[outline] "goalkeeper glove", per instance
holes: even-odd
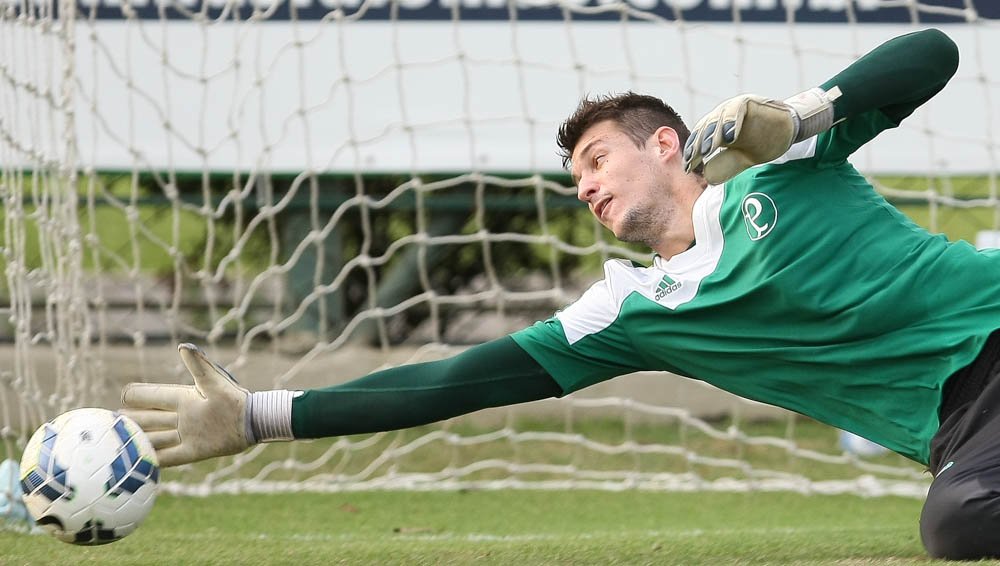
[[[208,359],[200,349],[191,344],[181,344],[178,348],[182,361],[194,380],[194,385],[131,383],[123,388],[121,413],[133,419],[146,433],[156,451],[161,466],[170,467],[215,457],[236,454],[258,442],[292,439],[290,414],[293,392],[282,390],[252,393],[240,386],[226,370]]]
[[[783,155],[794,143],[804,140],[830,128],[833,124],[834,111],[833,101],[841,95],[839,88],[834,87],[828,92],[816,87],[781,102],[750,94],[740,95],[725,101],[705,116],[693,127],[684,147],[683,157],[685,172],[690,172],[703,163],[703,176],[712,185],[723,183],[751,166],[771,161]]]

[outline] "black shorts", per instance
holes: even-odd
[[[977,359],[951,377],[946,384],[941,412],[941,427],[931,442],[930,469],[934,476],[921,514],[920,525],[922,542],[930,555],[937,558],[968,560],[1000,557],[1000,330],[990,336]]]

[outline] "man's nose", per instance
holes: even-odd
[[[578,189],[577,193],[578,199],[584,202],[588,202],[598,190],[598,184],[589,176],[584,176],[580,178],[577,187]]]

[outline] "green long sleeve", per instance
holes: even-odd
[[[454,357],[439,361],[407,365],[373,373],[348,383],[321,389],[309,390],[292,401],[292,430],[295,438],[314,438],[395,430],[421,425],[486,408],[508,405],[563,395],[563,391],[543,368],[508,336],[472,348]]]
[[[897,37],[882,44],[821,85],[822,90],[828,91],[835,86],[840,88],[842,96],[834,102],[834,121],[841,121],[877,108],[897,124],[912,113],[915,109],[939,92],[956,72],[959,60],[958,48],[948,36],[935,28]]]

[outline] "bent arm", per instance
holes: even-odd
[[[797,94],[781,102],[754,95],[741,95],[725,101],[700,120],[692,129],[683,151],[683,162],[686,173],[702,169],[704,178],[711,184],[723,183],[755,165],[767,163],[785,154],[793,144],[821,136],[813,163],[839,163],[883,130],[897,126],[918,107],[940,91],[958,68],[958,47],[942,32],[932,29],[897,37],[879,46],[821,85]]]
[[[874,49],[820,86],[825,92],[838,87],[842,95],[834,101],[834,121],[838,122],[874,110],[879,110],[897,125],[917,108],[940,91],[956,72],[959,60],[958,48],[948,36],[935,28],[893,38]]]
[[[439,361],[401,366],[377,372],[347,383],[322,389],[309,390],[292,400],[291,421],[294,438],[314,438],[395,430],[426,424],[487,408],[515,404],[563,395],[563,390],[540,365],[508,336],[472,348],[454,357]]]

